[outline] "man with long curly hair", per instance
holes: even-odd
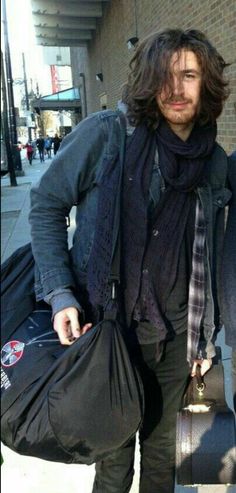
[[[216,142],[217,129],[216,123],[228,94],[228,86],[223,74],[226,63],[202,32],[195,30],[168,29],[151,35],[139,45],[131,62],[129,79],[124,87],[120,109],[115,112],[108,110],[90,116],[79,124],[70,135],[65,138],[55,159],[38,186],[32,190],[32,207],[30,217],[32,228],[32,247],[39,273],[36,285],[38,299],[44,298],[52,306],[54,326],[63,344],[71,344],[101,318],[110,296],[109,274],[115,247],[120,244],[120,282],[118,286],[119,317],[123,324],[130,352],[137,362],[143,380],[145,396],[145,415],[139,435],[141,456],[140,473],[140,493],[173,493],[175,477],[175,419],[189,375],[194,376],[198,364],[203,375],[209,368],[215,352],[214,337],[220,326],[217,296],[224,227],[224,208],[232,196],[227,184],[228,163],[226,154]],[[134,437],[115,453],[97,464],[93,493],[127,493],[131,487],[134,470]],[[73,205],[77,205],[77,221],[72,250],[68,252],[65,218]],[[119,216],[119,228],[114,226]],[[83,310],[83,321],[78,317]]]

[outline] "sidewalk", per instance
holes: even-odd
[[[1,469],[2,473],[2,493],[8,493],[13,489],[20,493],[68,493],[91,493],[94,475],[94,466],[70,465],[49,462],[34,458],[21,456],[2,446],[2,451],[4,463]],[[30,241],[30,232],[28,220],[29,205],[29,194],[31,186],[37,182],[50,164],[52,160],[47,160],[42,165],[37,158],[30,167],[25,159],[22,164],[25,172],[24,177],[17,177],[18,187],[11,187],[9,176],[1,178],[2,205],[1,214],[2,225],[1,236],[1,263],[19,247]],[[230,348],[224,344],[224,332],[222,331],[216,343],[221,346],[225,373],[226,396],[229,406],[233,409],[231,386]],[[236,486],[211,485],[189,488],[176,485],[175,493],[236,493]],[[130,493],[138,493],[139,454],[137,449],[135,464],[135,475],[133,485]],[[73,231],[71,227],[69,234],[71,238]]]

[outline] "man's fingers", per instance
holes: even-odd
[[[75,337],[79,337],[80,333],[79,317],[78,310],[73,307],[69,307],[55,314],[54,319],[54,329],[58,334],[61,343],[64,344],[69,345],[73,343],[75,339]]]
[[[57,331],[61,344],[66,345],[71,345],[74,341],[75,339],[72,333],[70,326],[67,321],[67,323],[62,325],[55,329]]]
[[[80,337],[81,333],[81,329],[79,321],[79,315],[77,309],[75,312],[74,310],[69,313],[70,318],[69,318],[71,333],[73,338],[77,338]]]
[[[199,364],[201,367],[201,374],[202,376],[211,368],[212,364],[212,359],[199,359],[194,361],[191,372],[191,377],[196,376],[196,369]]]
[[[69,307],[57,313],[54,317],[54,329],[58,334],[61,343],[65,345],[69,345],[73,343],[79,337],[87,332],[93,325],[90,323],[85,324],[81,329],[80,325],[79,320],[79,313],[77,309],[73,307]]]
[[[196,375],[196,370],[197,364],[198,363],[194,362],[192,367],[191,374],[192,377]]]
[[[92,328],[92,323],[88,323],[84,325],[81,330],[81,335],[83,335],[89,330]]]
[[[202,376],[211,368],[212,364],[212,359],[204,359],[201,366],[201,374]]]
[[[75,338],[81,337],[80,336],[85,334],[92,326],[92,324],[90,323],[85,324],[81,329],[80,325],[79,327],[75,327],[73,331],[72,329],[72,331]]]

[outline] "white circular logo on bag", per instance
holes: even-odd
[[[1,362],[4,368],[5,367],[10,367],[16,364],[21,358],[23,354],[25,345],[23,342],[19,342],[19,341],[14,340],[6,343],[3,347],[1,351]]]

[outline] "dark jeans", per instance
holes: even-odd
[[[44,149],[39,149],[39,153],[40,161],[43,162],[44,160]]]
[[[142,428],[139,433],[141,457],[140,472],[140,493],[173,493],[175,477],[175,444],[176,414],[180,407],[182,398],[190,370],[186,360],[186,332],[175,337],[173,341],[166,343],[161,361],[157,362],[156,351],[156,344],[151,344],[139,346],[139,364],[145,391],[145,414]],[[128,493],[132,485],[134,460],[135,438],[108,458],[96,464],[96,474],[92,493]]]
[[[27,155],[30,166],[32,164],[33,154],[33,150],[32,152],[28,152]]]

